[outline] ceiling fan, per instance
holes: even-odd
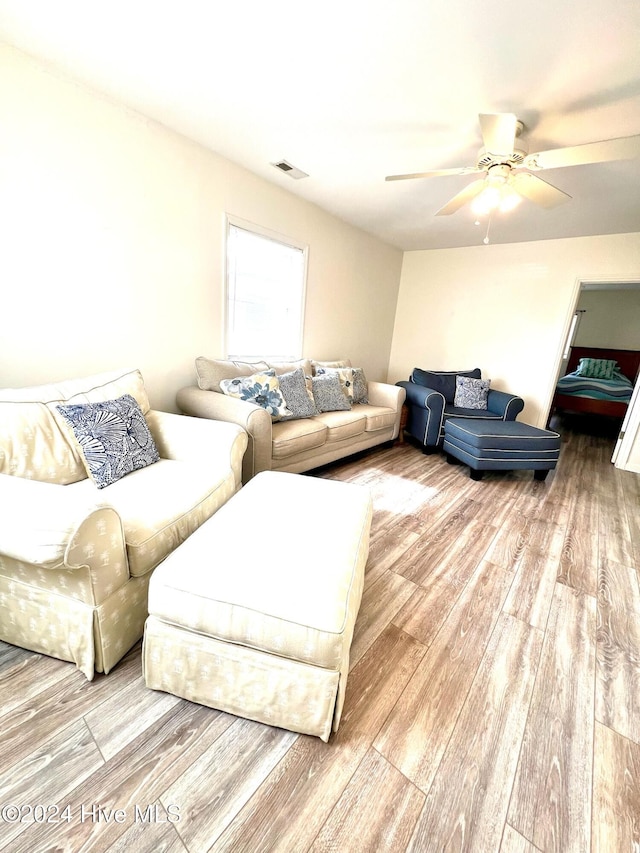
[[[438,216],[452,214],[471,201],[473,210],[479,216],[497,209],[507,211],[516,206],[523,197],[544,208],[552,208],[569,200],[569,195],[533,173],[542,170],[636,158],[640,158],[640,135],[612,139],[529,154],[526,145],[520,138],[525,125],[512,113],[479,114],[483,144],[475,166],[436,170],[419,173],[387,176],[388,181],[456,175],[479,174],[483,175],[469,184],[437,212]]]

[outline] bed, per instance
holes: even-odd
[[[611,349],[588,347],[572,347],[565,374],[558,382],[552,405],[552,412],[565,411],[583,414],[602,415],[611,417],[624,418],[633,389],[640,365],[640,351]],[[618,367],[611,378],[597,378],[582,375],[579,369],[582,358],[617,362]]]

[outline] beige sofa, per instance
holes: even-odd
[[[241,485],[241,466],[247,443],[246,432],[237,426],[151,410],[141,374],[136,370],[122,370],[40,387],[0,390],[0,504],[3,510],[0,537],[0,640],[75,663],[90,680],[96,670],[107,673],[141,636],[147,615],[147,589],[152,570],[235,493]],[[88,476],[75,434],[56,408],[60,404],[109,401],[129,393],[139,404],[160,457],[158,461],[132,472],[100,490]]]
[[[404,389],[381,382],[368,382],[368,404],[354,404],[349,411],[329,411],[306,418],[274,422],[268,412],[259,406],[221,393],[220,381],[247,376],[270,367],[280,374],[302,367],[306,375],[314,374],[321,366],[351,366],[351,361],[321,362],[304,359],[294,362],[245,362],[200,358],[196,359],[198,385],[181,389],[177,395],[177,403],[181,411],[189,415],[236,423],[243,427],[249,436],[248,446],[243,463],[243,483],[247,482],[257,473],[267,470],[297,473],[304,472],[398,438],[401,412],[405,396]]]

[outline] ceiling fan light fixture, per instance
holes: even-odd
[[[487,182],[485,186],[478,196],[472,201],[471,208],[474,214],[481,216],[489,213],[500,206],[502,195],[501,188],[492,184]]]
[[[511,174],[509,168],[505,166],[494,166],[489,172],[485,180],[485,186],[472,202],[471,209],[475,215],[485,215],[497,210],[501,212],[507,212],[515,208],[521,202],[521,196],[513,187],[511,181]]]
[[[522,198],[511,186],[507,185],[504,189],[499,206],[500,212],[505,213],[514,209],[521,203]]]

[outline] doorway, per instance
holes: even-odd
[[[571,347],[593,347],[601,349],[614,349],[640,352],[640,281],[578,280],[573,308],[569,319],[567,337],[562,351],[558,376],[565,375]],[[637,376],[628,376],[635,385],[634,393],[624,418],[617,421],[598,415],[593,417],[592,424],[604,425],[608,421],[609,427],[614,429],[615,446],[611,460],[618,468],[640,472],[640,383]]]

